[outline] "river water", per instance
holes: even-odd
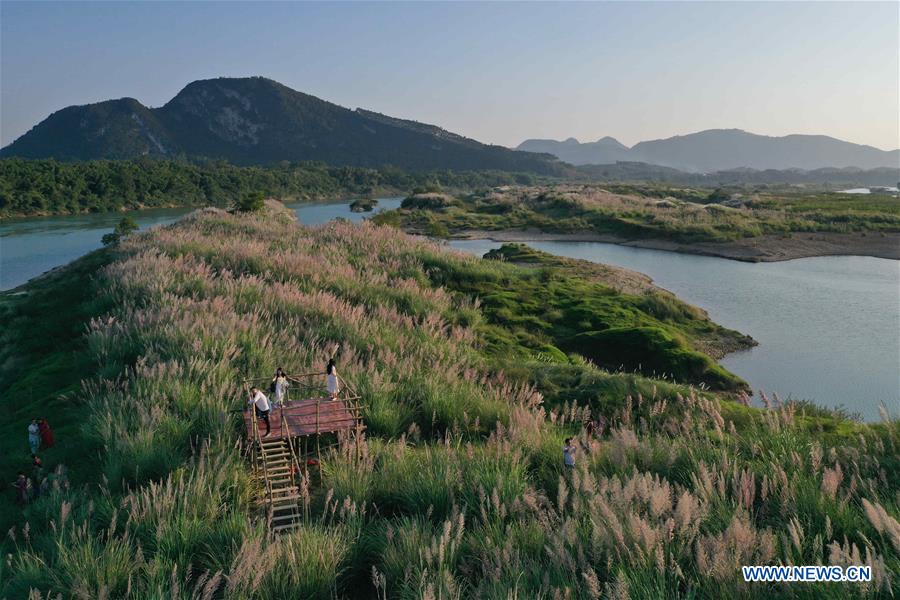
[[[761,345],[747,351],[731,354],[720,363],[749,382],[755,390],[778,394],[783,398],[810,399],[827,406],[841,406],[867,420],[877,420],[882,402],[892,414],[900,414],[900,261],[848,256],[806,258],[777,263],[745,263],[725,259],[589,242],[534,242],[529,245],[550,253],[626,267],[649,275],[655,282],[690,303],[704,308],[716,322],[753,336]],[[0,222],[0,291],[13,288],[42,273],[100,247],[100,238],[122,218],[121,213],[10,220]],[[357,223],[372,213],[351,213],[346,202],[291,204],[303,224],[316,225],[340,216]],[[130,213],[143,229],[173,222],[191,209],[162,209]],[[451,241],[451,247],[480,255],[501,244],[485,240]],[[398,208],[401,198],[380,199],[376,211]]]

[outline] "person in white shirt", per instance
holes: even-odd
[[[33,419],[27,429],[28,433],[28,439],[32,456],[38,452],[40,445],[39,425],[38,424],[37,419]]]
[[[282,406],[286,396],[287,389],[290,385],[285,374],[280,367],[276,371],[270,390],[274,393],[273,404],[275,408]]]
[[[331,358],[328,363],[326,369],[327,388],[329,396],[333,399],[337,399],[339,391],[339,382],[337,373],[335,360]]]
[[[269,417],[270,407],[268,399],[256,386],[250,388],[250,395],[248,399],[248,405],[253,405],[257,418],[263,420],[266,425],[266,431],[263,437],[269,436],[271,430]]]

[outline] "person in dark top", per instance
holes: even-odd
[[[16,491],[16,498],[18,503],[23,505],[28,503],[28,481],[24,473],[20,472],[17,477],[16,481],[12,484]]]

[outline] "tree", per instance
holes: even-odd
[[[719,203],[726,200],[730,199],[731,194],[725,190],[721,188],[717,188],[707,196],[707,201],[711,203]]]
[[[256,212],[262,210],[264,206],[264,194],[260,191],[255,191],[251,192],[245,192],[238,201],[236,209],[239,212]]]
[[[113,232],[104,235],[101,239],[102,245],[112,245],[118,243],[123,238],[135,231],[139,229],[138,224],[130,217],[126,216],[117,224]]]

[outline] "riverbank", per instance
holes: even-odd
[[[498,231],[486,230],[463,230],[452,235],[450,239],[486,239],[499,242],[541,242],[552,241],[609,243],[618,245],[724,258],[746,262],[776,262],[818,256],[868,256],[887,259],[900,260],[900,232],[847,233],[825,232],[817,233],[794,233],[782,235],[767,235],[724,242],[684,242],[662,239],[630,239],[615,235],[586,231],[567,233],[549,232],[532,229]]]

